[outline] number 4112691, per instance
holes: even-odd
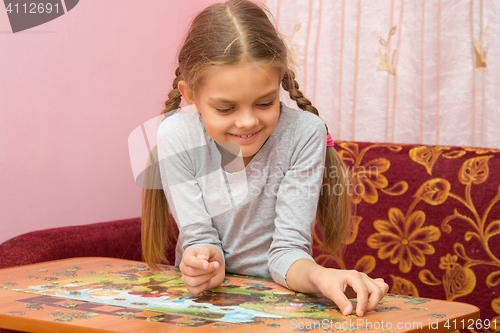
[[[476,320],[472,319],[464,320],[466,319],[459,320],[455,319],[451,320],[447,320],[444,325],[447,329],[451,329],[455,330],[462,329],[489,329],[491,328],[495,330],[497,329],[497,324],[500,329],[500,321],[498,324],[496,317],[494,320],[484,319],[485,320],[479,319]]]
[[[6,10],[9,14],[14,12],[14,14],[23,13],[33,14],[44,13],[51,13],[54,9],[56,13],[59,13],[59,4],[52,5],[51,3],[29,3],[29,5],[25,3],[21,5],[17,3],[12,6],[12,3],[8,3],[10,4],[6,8]]]

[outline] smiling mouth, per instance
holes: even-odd
[[[254,137],[259,133],[260,133],[262,129],[261,129],[258,131],[250,134],[244,135],[230,134],[231,136],[241,139],[249,139]]]

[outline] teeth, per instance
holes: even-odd
[[[248,138],[252,136],[254,134],[249,134],[251,135],[243,135],[245,136],[241,135],[238,135],[239,137],[244,138]]]

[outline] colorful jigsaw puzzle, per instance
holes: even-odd
[[[233,275],[228,276],[220,286],[196,296],[189,293],[182,282],[179,270],[167,265],[164,271],[151,271],[144,265],[122,265],[117,272],[110,271],[111,266],[106,265],[101,272],[83,271],[79,266],[51,273],[60,278],[43,278],[48,283],[12,290],[44,296],[53,296],[75,301],[89,302],[129,308],[136,311],[120,314],[125,316],[134,314],[137,310],[158,312],[158,317],[149,318],[149,320],[164,321],[171,317],[186,317],[195,318],[189,323],[223,322],[245,324],[259,324],[262,318],[272,319],[291,318],[327,319],[331,321],[344,321],[335,304],[328,298],[295,293],[275,284],[271,280]],[[62,276],[70,279],[60,280]],[[37,276],[30,276],[32,280]]]

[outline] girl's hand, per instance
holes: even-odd
[[[381,278],[373,279],[369,277],[364,273],[353,270],[346,270],[330,269],[321,267],[315,280],[315,283],[320,292],[335,302],[344,315],[350,314],[354,310],[348,297],[357,297],[356,316],[362,316],[367,312],[372,311],[377,307],[379,302],[389,290],[389,286]]]
[[[325,268],[310,260],[306,259],[300,259],[293,264],[288,270],[286,280],[289,287],[294,290],[306,293],[320,293],[331,299],[337,305],[344,315],[348,315],[353,311],[352,304],[348,298],[357,298],[357,303],[356,312],[357,316],[362,316],[367,312],[374,310],[377,306],[379,302],[389,290],[389,287],[382,278],[372,279],[365,274],[354,270],[344,270]]]
[[[200,248],[191,248],[183,252],[182,260],[179,266],[182,276],[182,280],[189,292],[194,294],[198,294],[206,290],[212,289],[220,284],[224,280],[225,274],[224,261],[220,252],[217,248],[211,245],[206,245]]]

